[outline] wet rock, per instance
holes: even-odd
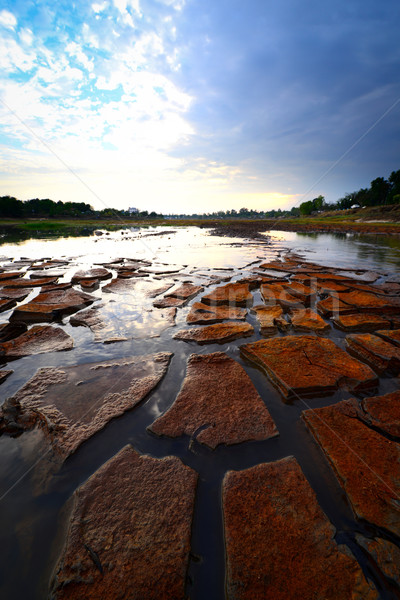
[[[303,331],[307,331],[324,332],[330,329],[330,325],[323,320],[316,312],[309,308],[305,308],[303,309],[293,309],[290,313],[291,323],[295,330]]]
[[[303,474],[296,460],[291,456],[275,462],[257,465],[244,471],[228,471],[223,482],[223,508],[227,558],[227,597],[231,600],[262,600],[269,598],[284,600],[299,598],[306,600],[322,599],[327,600],[370,600],[378,598],[376,590],[365,578],[359,565],[346,547],[337,545],[334,539],[335,530],[319,506],[315,494]]]
[[[36,279],[27,279],[23,278],[17,279],[3,280],[1,283],[2,287],[7,289],[12,288],[25,288],[40,287],[44,285],[53,284],[57,282],[58,278],[56,277],[44,277]]]
[[[48,277],[55,278],[57,279],[63,277],[65,273],[64,271],[35,271],[29,274],[29,279],[42,279]]]
[[[148,600],[184,600],[186,575],[189,558],[191,530],[197,480],[197,474],[175,457],[160,459],[138,455],[131,446],[125,446],[118,454],[107,462],[73,494],[72,507],[66,541],[51,583],[51,597],[58,600],[99,599],[115,600],[123,598],[142,598]]]
[[[235,283],[230,283],[224,286],[218,287],[210,293],[202,297],[202,303],[212,306],[219,306],[223,305],[243,307],[251,305],[253,301],[253,297],[247,284]]]
[[[3,285],[3,281],[5,280],[9,280],[22,277],[25,273],[22,271],[17,271],[13,272],[9,271],[5,271],[7,272],[0,273],[0,285]]]
[[[377,336],[369,333],[363,334],[351,334],[346,337],[346,343],[347,349],[350,353],[369,365],[379,374],[383,374],[387,370],[396,374],[400,373],[400,348],[399,348]]]
[[[112,273],[106,269],[101,267],[94,268],[87,270],[79,270],[72,276],[71,281],[73,284],[80,283],[84,280],[90,280],[94,279],[99,280],[104,280],[112,278]]]
[[[343,386],[351,390],[358,391],[377,386],[377,378],[370,368],[352,357],[338,346],[331,340],[314,336],[305,335],[303,336],[289,336],[259,341],[247,344],[240,347],[241,354],[262,369],[287,401],[298,396],[303,397],[320,396],[332,393],[339,387]]]
[[[173,282],[168,282],[160,285],[160,283],[156,282],[149,282],[145,281],[147,282],[143,282],[143,288],[145,292],[146,297],[150,298],[154,298],[164,293],[170,289],[174,285]]]
[[[353,271],[342,271],[341,274],[342,275],[358,281],[368,283],[374,283],[381,275],[378,273],[371,271]]]
[[[20,323],[4,323],[0,325],[0,343],[6,342],[15,338],[26,332],[27,328],[26,324]]]
[[[172,274],[177,273],[182,270],[183,267],[178,267],[158,266],[154,266],[150,267],[141,268],[140,272],[156,275]]]
[[[391,579],[400,585],[400,571],[399,567],[400,563],[400,549],[394,544],[387,540],[378,537],[374,539],[367,539],[359,534],[356,534],[356,540],[371,556],[385,576]]]
[[[11,298],[0,298],[0,312],[4,312],[16,306],[17,302],[15,299]]]
[[[263,335],[274,335],[277,331],[277,319],[282,318],[283,314],[283,310],[280,305],[270,306],[268,307],[264,305],[257,305],[252,308],[250,312],[255,313],[260,326],[260,333]]]
[[[393,300],[379,295],[357,289],[349,292],[338,295],[340,300],[356,309],[359,312],[366,312],[378,314],[388,314],[396,312],[399,312],[400,308]]]
[[[224,353],[219,352],[206,355],[190,355],[186,376],[178,396],[171,408],[148,428],[156,434],[177,437],[185,434],[214,449],[219,444],[234,444],[250,440],[261,440],[279,435],[276,427],[264,403],[261,399],[247,374],[239,364]]]
[[[208,326],[179,331],[173,338],[185,341],[194,341],[200,344],[215,343],[224,343],[236,339],[253,335],[254,331],[253,327],[248,323],[221,323],[213,324]]]
[[[174,297],[170,296],[172,297],[165,297],[160,299],[153,302],[153,306],[157,308],[166,308],[175,307],[179,308],[183,306],[185,304],[185,300],[184,300]]]
[[[192,306],[190,311],[187,316],[187,322],[191,324],[208,324],[215,323],[226,320],[245,320],[247,312],[245,309],[239,307],[225,306],[211,306],[196,301]]]
[[[4,382],[6,378],[14,372],[13,370],[0,370],[0,384]]]
[[[22,289],[14,288],[0,288],[0,299],[13,299],[17,301],[17,302],[22,301],[32,292],[32,288],[20,288]]]
[[[322,273],[318,272],[313,272],[312,275],[302,274],[297,274],[292,277],[292,281],[299,281],[305,285],[312,286],[318,286],[324,284],[328,282],[336,282],[340,283],[344,285],[349,282],[349,278],[339,274],[326,272]]]
[[[296,307],[303,307],[301,300],[297,297],[291,294],[287,291],[283,285],[274,284],[270,285],[266,284],[262,284],[260,289],[261,291],[261,295],[266,305],[272,306],[278,303],[280,305],[285,309],[288,309]]]
[[[369,425],[394,437],[400,438],[400,390],[381,396],[366,398],[361,401],[361,409],[358,413],[359,417]]]
[[[204,290],[202,286],[195,285],[190,283],[184,283],[176,289],[170,293],[166,294],[167,297],[172,297],[180,299],[186,301],[188,301]]]
[[[71,289],[67,289],[41,293],[31,301],[16,308],[12,314],[10,320],[28,322],[48,322],[59,319],[63,316],[71,314],[79,310],[84,308],[96,300],[96,298],[87,294]]]
[[[323,294],[325,293],[338,292],[342,292],[346,293],[350,288],[346,285],[340,284],[333,281],[323,281],[321,282],[317,282],[315,287],[316,287],[318,292]],[[311,281],[311,285],[312,287],[312,283]]]
[[[370,428],[355,417],[352,401],[343,401],[332,406],[304,411],[302,416],[307,426],[327,457],[347,495],[356,516],[378,527],[382,527],[398,536],[400,535],[400,524],[398,503],[400,475],[400,445],[388,439]]]
[[[82,289],[84,290],[91,291],[99,288],[99,280],[97,279],[81,279],[79,283]]]
[[[24,356],[28,356],[42,353],[69,350],[73,348],[73,339],[65,331],[60,328],[49,326],[42,326],[38,325],[33,327],[24,333],[15,338],[0,344],[0,360],[10,360],[19,358]]]
[[[352,314],[357,313],[357,308],[345,303],[341,300],[337,296],[329,296],[326,298],[317,302],[316,307],[318,312],[323,316],[327,318],[331,317],[335,317]]]
[[[394,345],[399,347],[400,345],[400,329],[390,330],[384,329],[386,330],[382,330],[376,331],[376,335],[377,335],[386,341],[389,342]]]
[[[297,281],[284,285],[284,289],[292,296],[297,297],[304,305],[308,306],[316,300],[316,289],[312,286],[307,286]]]
[[[113,280],[102,288],[102,292],[113,293],[118,294],[129,293],[133,292],[137,281],[118,277]]]
[[[341,314],[337,315],[333,318],[333,324],[339,329],[350,332],[352,331],[369,332],[373,332],[386,326],[388,326],[389,322],[386,318],[378,315],[364,314],[366,313],[359,314],[355,314],[345,315]]]
[[[138,356],[95,363],[89,363],[63,368],[42,368],[13,396],[13,401],[19,403],[23,412],[35,411],[40,418],[54,455],[62,460],[75,451],[81,444],[103,428],[112,419],[131,409],[144,399],[156,386],[166,373],[172,354],[168,353],[160,353],[151,355]]]

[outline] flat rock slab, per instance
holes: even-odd
[[[7,280],[2,280],[1,284],[3,288],[12,288],[16,289],[23,288],[40,287],[44,285],[54,284],[58,281],[58,277],[43,277],[36,279],[28,279],[24,278]]]
[[[369,365],[379,374],[383,374],[387,370],[396,374],[400,373],[400,348],[386,341],[377,335],[366,333],[364,334],[351,334],[346,337],[346,344],[347,348],[350,353]]]
[[[171,408],[148,428],[156,434],[177,437],[185,434],[214,449],[219,444],[234,444],[250,440],[264,440],[279,434],[268,411],[247,374],[239,364],[224,353],[219,352],[206,355],[190,355],[186,376],[178,396]]]
[[[250,336],[254,334],[254,328],[248,323],[238,323],[233,322],[229,323],[219,323],[197,328],[192,328],[180,331],[173,338],[185,341],[193,341],[200,344],[215,343],[224,343],[238,338]]]
[[[95,268],[87,270],[79,270],[73,275],[71,279],[72,283],[79,283],[83,280],[94,280],[92,279],[100,280],[104,280],[112,278],[112,273],[105,268],[99,267],[100,268]]]
[[[303,336],[289,336],[259,341],[240,346],[241,354],[261,368],[287,401],[298,396],[305,397],[320,396],[333,393],[339,387],[343,386],[354,391],[359,391],[377,386],[377,378],[370,368],[352,357],[346,352],[340,348],[331,340],[319,337],[305,335]]]
[[[337,296],[329,296],[326,298],[317,302],[316,307],[318,312],[323,316],[327,318],[333,317],[338,319],[338,316],[348,315],[352,314],[357,313],[357,308],[345,303],[341,300]]]
[[[0,301],[0,312],[4,312],[8,310],[9,310],[15,306],[16,306],[17,302],[15,299],[11,298],[1,298]]]
[[[77,449],[80,444],[105,427],[110,420],[133,408],[151,392],[166,373],[172,353],[159,353],[151,355],[138,356],[95,363],[90,363],[64,368],[41,368],[13,397],[14,402],[19,402],[23,413],[34,410],[41,422],[45,424],[50,443],[55,453],[63,460]]]
[[[8,376],[12,374],[15,371],[11,370],[0,370],[0,384],[4,382]]]
[[[189,560],[191,528],[197,481],[197,474],[175,457],[157,459],[137,454],[131,446],[125,446],[118,454],[107,462],[82,485],[77,489],[72,498],[72,509],[65,544],[51,583],[50,597],[60,600],[130,599],[163,600],[184,600],[186,575]]]
[[[16,272],[6,271],[8,272],[0,273],[0,285],[3,285],[3,280],[18,278],[23,276],[25,272],[21,271],[14,271]]]
[[[227,555],[227,599],[232,600],[263,600],[267,598],[282,600],[296,599],[311,600],[318,598],[326,600],[370,600],[378,598],[377,592],[366,580],[359,565],[347,549],[334,541],[335,530],[319,506],[315,494],[303,474],[296,460],[291,456],[278,461],[259,465],[243,471],[228,471],[223,482],[223,508]]]
[[[245,307],[251,305],[253,301],[253,297],[249,289],[249,285],[241,283],[230,283],[224,286],[218,287],[210,293],[202,297],[202,303],[214,306],[218,306],[223,305]]]
[[[0,288],[0,299],[13,299],[17,301],[22,301],[32,292],[32,288]]]
[[[381,396],[372,397],[363,399],[361,403],[362,410],[358,412],[360,418],[373,427],[394,437],[400,438],[400,390]]]
[[[359,545],[363,547],[373,558],[385,576],[395,581],[399,587],[400,583],[400,572],[399,568],[400,562],[400,549],[394,544],[387,540],[381,538],[371,539],[367,539],[356,533],[356,539]]]
[[[260,326],[260,333],[263,335],[274,335],[277,331],[278,324],[283,317],[283,310],[281,306],[277,305],[268,307],[264,305],[257,305],[252,308],[250,312],[255,313]]]
[[[284,289],[292,296],[299,298],[300,301],[308,307],[316,298],[316,289],[313,287],[307,286],[299,282],[294,281],[284,285]]]
[[[346,293],[338,294],[339,299],[343,302],[355,308],[360,312],[367,312],[379,314],[388,314],[400,311],[400,306],[392,300],[379,295],[357,289]]]
[[[192,306],[190,311],[187,316],[186,321],[191,324],[208,324],[215,323],[226,320],[245,320],[247,312],[244,308],[228,306],[211,306],[196,301]]]
[[[5,360],[17,359],[23,357],[42,353],[69,350],[73,348],[73,339],[62,329],[57,327],[36,325],[24,333],[15,338],[0,344],[0,359]]]
[[[388,327],[389,321],[380,315],[368,314],[363,313],[361,314],[354,314],[346,315],[342,314],[336,315],[333,319],[333,324],[339,329],[349,332],[353,331],[366,332],[371,332]]]
[[[170,296],[172,297],[166,297],[156,300],[153,302],[153,306],[157,308],[169,308],[174,307],[178,308],[182,307],[185,303],[185,300]]]
[[[384,329],[386,330],[380,330],[376,331],[376,334],[386,341],[399,347],[400,345],[400,329],[390,330]]]
[[[347,495],[356,516],[376,526],[384,528],[400,536],[400,521],[398,503],[400,491],[400,445],[392,441],[370,428],[358,419],[352,401],[343,401],[332,406],[304,411],[302,416],[307,426],[327,457]]]
[[[15,338],[26,332],[27,328],[26,324],[22,323],[11,323],[7,322],[9,323],[4,323],[0,324],[0,343],[6,342]]]
[[[263,284],[260,289],[261,291],[261,295],[266,305],[274,305],[278,303],[281,306],[285,309],[289,309],[295,307],[303,307],[303,304],[299,297],[293,295],[287,291],[283,285],[273,284],[271,285],[267,284]]]
[[[290,313],[291,322],[294,329],[300,331],[314,331],[319,333],[324,332],[330,329],[330,325],[323,320],[322,317],[310,308],[305,308],[301,309],[292,309]]]
[[[59,290],[41,293],[31,301],[16,308],[12,314],[10,320],[28,322],[48,322],[62,318],[62,316],[71,314],[84,308],[96,300],[96,298],[87,294],[71,289]]]
[[[193,283],[184,283],[170,293],[166,294],[167,297],[171,296],[172,297],[180,299],[186,301],[188,301],[204,290],[202,286],[191,284]]]

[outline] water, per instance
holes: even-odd
[[[68,352],[48,353],[20,359],[7,365],[15,371],[0,387],[2,399],[12,395],[42,366],[65,366],[163,351],[175,353],[167,374],[153,393],[137,407],[112,421],[68,458],[47,489],[38,490],[35,486],[40,433],[33,431],[14,439],[4,436],[0,438],[0,545],[3,550],[0,565],[0,598],[41,600],[46,597],[49,577],[59,552],[65,526],[65,505],[75,489],[106,461],[129,442],[139,452],[158,457],[175,455],[200,474],[193,524],[192,551],[199,559],[190,561],[187,592],[192,600],[221,599],[225,596],[225,552],[223,538],[221,484],[227,470],[247,468],[256,464],[294,455],[317,495],[319,503],[337,530],[337,538],[352,547],[366,573],[371,573],[379,587],[381,577],[353,542],[356,531],[369,535],[368,529],[354,520],[350,506],[330,468],[300,419],[301,413],[306,408],[324,406],[351,396],[342,390],[329,397],[284,404],[275,389],[262,373],[241,359],[239,349],[241,344],[260,339],[255,317],[249,313],[248,321],[256,327],[252,337],[221,345],[215,344],[204,346],[174,340],[173,336],[178,329],[186,328],[186,316],[194,300],[178,311],[176,326],[157,332],[160,337],[147,337],[153,324],[140,313],[142,306],[150,307],[153,300],[145,295],[147,282],[139,282],[133,295],[127,294],[113,298],[99,289],[92,293],[104,303],[110,316],[114,310],[129,336],[126,341],[110,344],[96,343],[90,329],[70,326],[68,316],[59,325],[74,338],[74,349]],[[303,235],[283,232],[265,232],[265,242],[213,237],[204,230],[193,228],[161,228],[115,231],[106,235],[59,239],[32,239],[2,246],[0,264],[24,257],[35,259],[68,257],[69,263],[62,280],[68,280],[78,268],[87,268],[119,257],[149,260],[161,270],[163,265],[177,265],[179,273],[148,277],[148,281],[160,285],[168,281],[176,285],[187,279],[196,283],[208,282],[211,276],[226,276],[235,279],[251,274],[254,267],[289,250],[320,264],[347,269],[367,269],[379,272],[383,281],[387,274],[395,274],[400,262],[400,245],[394,236]],[[222,350],[240,363],[249,375],[276,423],[281,436],[262,442],[249,442],[230,447],[220,446],[213,451],[195,442],[191,447],[186,436],[177,439],[159,438],[146,430],[153,421],[172,405],[184,379],[187,359],[191,353],[209,353]],[[381,377],[379,391],[383,394],[398,388],[398,381],[389,377]],[[344,348],[344,333],[332,328],[328,336]],[[389,588],[381,588],[382,599],[392,597]],[[259,292],[254,292],[254,303],[260,302]],[[1,314],[4,323],[12,311]]]

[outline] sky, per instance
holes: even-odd
[[[400,169],[400,3],[396,0],[245,0],[62,0],[54,1],[0,0],[0,195],[9,194],[23,200],[37,197],[88,203],[97,209],[134,207],[164,213],[203,213],[244,207],[257,210],[286,209],[322,194],[329,203],[368,184],[374,179]]]

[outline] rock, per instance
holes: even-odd
[[[261,399],[247,374],[239,364],[224,353],[217,352],[212,354],[202,355],[192,354],[189,359],[186,376],[178,396],[171,408],[148,428],[156,434],[176,437],[185,434],[213,449],[220,444],[235,444],[250,440],[262,440],[279,435],[276,427],[264,403]]]
[[[71,281],[73,284],[80,283],[84,280],[94,280],[92,279],[100,280],[104,280],[112,278],[112,273],[106,269],[101,267],[96,267],[98,268],[93,268],[86,271],[84,270],[79,270],[72,276]]]
[[[340,284],[333,281],[322,281],[316,283],[316,287],[319,294],[320,293],[342,292],[346,293],[349,289],[348,285],[344,284]]]
[[[185,304],[185,300],[174,297],[170,296],[172,297],[165,297],[160,299],[153,302],[153,306],[157,308],[166,308],[175,307],[179,308],[181,307]]]
[[[292,281],[298,281],[306,285],[313,286],[333,282],[338,282],[344,285],[349,282],[349,278],[345,276],[339,274],[326,272],[322,273],[318,272],[313,272],[312,275],[302,274],[297,274],[292,277]]]
[[[17,302],[15,299],[11,298],[12,299],[6,298],[1,298],[0,301],[0,312],[4,312],[8,310],[9,310],[15,306],[16,306]]]
[[[73,339],[62,329],[57,327],[37,325],[15,338],[0,344],[0,359],[5,360],[10,360],[19,358],[24,356],[28,356],[42,353],[69,350],[73,348]]]
[[[5,271],[7,272],[0,273],[0,285],[3,285],[3,281],[5,280],[9,280],[22,277],[25,273],[22,271],[17,271],[13,272],[9,271]]]
[[[372,397],[363,399],[361,403],[362,410],[358,410],[358,416],[367,424],[394,437],[400,438],[400,390],[381,396]]]
[[[113,280],[102,288],[102,292],[105,292],[119,294],[131,293],[135,291],[134,290],[136,285],[136,280],[134,280],[117,277],[117,278]]]
[[[29,274],[29,279],[41,279],[49,277],[58,279],[59,278],[63,277],[65,273],[64,271],[35,271]],[[32,267],[30,268],[34,268],[36,267]]]
[[[388,325],[389,321],[382,316],[362,313],[363,314],[349,314],[351,315],[337,314],[333,319],[333,324],[339,329],[350,332],[350,331],[371,332],[381,329]]]
[[[0,370],[0,384],[4,382],[6,378],[14,372],[13,370]]]
[[[202,303],[212,306],[219,306],[223,305],[243,307],[250,306],[254,300],[249,288],[248,284],[234,283],[230,283],[226,285],[218,287],[208,294],[202,297]]]
[[[400,311],[400,307],[392,300],[379,295],[357,289],[346,293],[338,294],[339,300],[349,305],[354,308],[359,312],[366,312],[378,314],[388,314]]]
[[[303,307],[301,300],[297,297],[291,294],[287,291],[283,285],[275,284],[270,285],[266,284],[262,284],[260,290],[261,288],[261,295],[265,303],[269,306],[277,304],[277,303],[283,307],[281,308],[287,309],[295,307]]]
[[[314,336],[306,335],[302,336],[289,336],[259,341],[240,346],[241,354],[262,369],[287,401],[299,396],[304,397],[320,396],[333,393],[340,385],[352,390],[359,391],[376,386],[378,380],[371,369],[352,357],[330,340]]]
[[[294,281],[288,284],[284,285],[284,289],[292,296],[297,297],[304,305],[308,306],[315,301],[316,297],[316,288],[312,286],[306,286],[299,282]]]
[[[165,266],[152,266],[154,267],[150,267],[142,268],[140,270],[141,272],[156,275],[172,274],[177,273],[182,270],[183,267],[177,267],[177,268]]]
[[[81,279],[79,283],[82,289],[85,290],[89,290],[89,291],[97,289],[99,286],[99,280],[97,279]]]
[[[172,297],[180,299],[186,301],[188,301],[204,290],[202,286],[195,285],[190,283],[184,283],[176,289],[170,293],[166,294],[167,297]]]
[[[27,328],[26,324],[20,323],[4,323],[0,325],[0,343],[6,342],[15,338],[26,332]]]
[[[342,271],[341,274],[345,277],[349,277],[349,279],[353,279],[359,281],[367,283],[372,283],[382,276],[378,273],[370,271],[354,271],[348,270],[350,271]]]
[[[327,457],[347,495],[356,516],[378,527],[382,527],[398,536],[400,535],[400,523],[398,501],[400,490],[400,446],[370,428],[355,417],[352,401],[343,401],[331,406],[304,411],[302,416],[307,426]]]
[[[332,317],[336,318],[340,316],[346,315],[353,314],[357,312],[356,308],[345,303],[341,300],[337,296],[329,296],[326,298],[317,302],[316,307],[318,312],[323,316],[327,318]]]
[[[32,288],[0,288],[0,299],[12,299],[18,302],[22,301],[32,292]]]
[[[27,279],[23,278],[17,279],[3,280],[1,283],[2,287],[7,289],[12,288],[20,289],[21,288],[25,288],[40,287],[44,285],[53,284],[58,281],[58,277],[43,277],[36,279]]]
[[[239,307],[225,306],[210,306],[196,301],[192,306],[190,311],[187,316],[187,322],[193,324],[209,324],[227,320],[245,320],[247,312],[245,309]]]
[[[160,459],[138,455],[131,446],[125,446],[118,454],[107,462],[74,492],[66,541],[52,579],[50,594],[52,598],[59,600],[93,600],[103,598],[110,600],[134,598],[150,600],[184,600],[187,567],[189,560],[191,529],[197,480],[197,474],[175,457]]]
[[[45,425],[45,432],[54,454],[61,461],[76,450],[81,444],[103,428],[112,419],[133,408],[153,390],[166,373],[172,354],[168,353],[160,353],[151,355],[138,356],[95,363],[87,363],[71,367],[59,368],[52,367],[40,369],[15,395],[12,400],[20,404],[22,411],[35,411],[39,418]]]
[[[143,282],[143,284],[146,297],[153,298],[160,295],[160,294],[164,293],[174,285],[173,282],[168,282],[161,285],[157,282],[147,282]]]
[[[67,289],[41,293],[28,303],[21,305],[15,309],[10,318],[12,321],[35,322],[47,322],[60,319],[65,315],[71,314],[87,306],[96,300],[96,298],[87,294],[71,289]]]
[[[380,330],[376,331],[376,335],[377,335],[386,341],[389,342],[394,345],[399,347],[400,345],[400,329],[390,330],[384,329],[386,330]]]
[[[194,341],[199,344],[216,343],[224,343],[242,337],[250,336],[254,334],[254,328],[248,323],[218,323],[203,327],[189,329],[180,331],[172,337],[179,340],[188,341]]]
[[[350,353],[369,365],[379,374],[382,374],[388,370],[396,374],[400,373],[400,348],[399,348],[377,336],[369,333],[363,334],[351,334],[346,337],[346,343],[347,349]]]
[[[304,600],[322,599],[327,600],[370,600],[379,598],[377,592],[365,578],[359,565],[346,547],[337,545],[334,539],[335,530],[319,506],[315,494],[303,474],[296,460],[291,456],[275,462],[259,464],[244,471],[228,471],[223,482],[223,510],[227,560],[226,586],[228,600],[263,600],[267,598],[282,600],[300,598]]]
[[[400,585],[400,572],[399,568],[400,562],[400,549],[394,544],[387,540],[378,537],[374,539],[367,539],[359,534],[356,534],[356,540],[372,557],[386,577],[391,579]]]
[[[316,312],[309,308],[305,308],[301,309],[292,309],[290,312],[290,316],[292,324],[295,330],[303,331],[307,331],[324,332],[330,329],[330,325],[323,320]]]
[[[261,305],[257,305],[251,309],[251,312],[256,314],[257,319],[260,325],[260,333],[263,335],[274,335],[277,331],[277,319],[282,318],[283,314],[283,310],[280,305],[270,306]]]

